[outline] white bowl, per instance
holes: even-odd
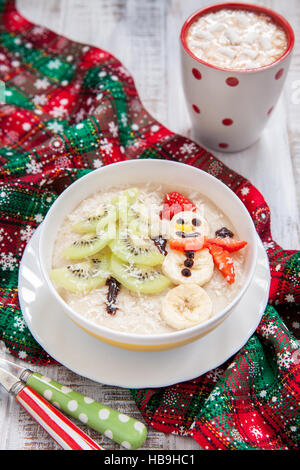
[[[251,218],[247,210],[241,201],[229,188],[216,178],[201,170],[181,163],[158,160],[135,160],[112,164],[91,172],[68,187],[58,198],[49,210],[42,225],[39,242],[39,260],[42,273],[49,291],[57,303],[57,307],[63,310],[77,325],[90,334],[110,344],[126,349],[150,351],[174,348],[195,340],[217,327],[230,313],[235,305],[239,302],[249,286],[255,270],[257,255],[257,234]],[[51,281],[49,275],[51,270],[53,249],[58,230],[67,215],[84,199],[97,192],[127,184],[133,186],[137,184],[153,182],[175,187],[182,186],[198,191],[213,201],[231,221],[233,225],[237,230],[239,238],[247,241],[248,245],[245,249],[244,284],[241,290],[231,303],[223,310],[205,322],[191,328],[170,333],[155,335],[140,335],[121,332],[98,325],[76,313],[60,296]]]

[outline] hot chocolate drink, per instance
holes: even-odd
[[[226,69],[248,69],[259,68],[271,64],[280,58],[284,54],[287,49],[288,43],[288,38],[283,28],[274,21],[271,17],[264,13],[259,13],[252,11],[225,8],[215,12],[210,12],[199,17],[191,24],[186,37],[187,44],[192,53],[198,58],[212,65]]]

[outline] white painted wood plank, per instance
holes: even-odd
[[[17,7],[22,14],[32,22],[46,26],[54,31],[61,32],[62,28],[62,22],[64,15],[64,11],[66,11],[62,9],[63,0],[35,1],[37,0],[22,0],[17,2]]]

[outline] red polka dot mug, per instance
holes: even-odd
[[[189,113],[191,118],[194,138],[206,147],[225,152],[236,152],[247,148],[258,140],[280,96],[290,63],[295,38],[293,30],[289,23],[281,16],[272,10],[261,6],[242,3],[222,3],[209,6],[196,12],[187,19],[183,25],[180,36],[183,86]],[[214,65],[196,56],[189,48],[187,42],[187,34],[191,25],[202,16],[213,12],[217,12],[224,9],[249,11],[267,16],[286,33],[287,45],[282,55],[276,60],[268,65],[252,68],[242,68],[230,69]]]

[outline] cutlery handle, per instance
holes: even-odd
[[[31,373],[25,380],[27,384],[43,396],[55,406],[60,409],[65,413],[75,418],[119,444],[128,449],[136,449],[142,446],[145,441],[147,434],[147,430],[145,425],[139,421],[104,405],[52,380],[38,373]]]
[[[25,386],[17,393],[15,397],[18,403],[26,410],[63,449],[68,450],[104,450],[98,445],[92,439],[77,427],[73,423],[29,386]]]

